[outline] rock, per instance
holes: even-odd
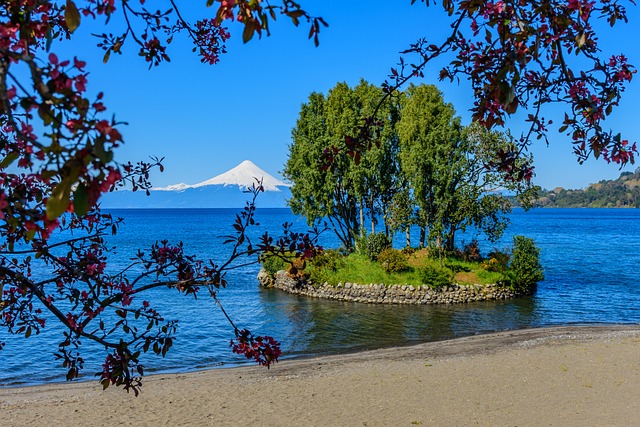
[[[530,295],[531,291],[519,293],[503,286],[491,285],[465,285],[453,284],[436,289],[426,285],[415,286],[407,284],[398,284],[388,285],[375,283],[367,284],[346,283],[340,282],[336,286],[332,286],[327,283],[319,284],[291,277],[284,271],[279,271],[274,275],[268,274],[265,270],[261,270],[257,277],[261,287],[275,287],[290,293],[312,297],[372,304],[378,303],[391,304],[460,304],[475,301],[504,300],[518,297],[524,295]]]
[[[274,277],[265,270],[261,269],[258,274],[257,278],[261,286],[268,287],[272,287],[276,284],[275,283]]]

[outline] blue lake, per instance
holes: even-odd
[[[546,277],[533,297],[509,301],[440,306],[392,306],[334,302],[294,296],[275,290],[260,289],[256,277],[259,267],[253,264],[232,273],[229,287],[219,292],[219,298],[238,326],[250,328],[254,333],[272,335],[282,342],[285,358],[347,352],[430,341],[501,330],[566,324],[607,323],[640,323],[640,289],[637,272],[640,261],[640,210],[622,209],[538,209],[527,212],[516,210],[511,215],[511,224],[502,240],[495,245],[480,240],[483,253],[508,246],[513,235],[521,234],[534,238],[539,247]],[[183,241],[189,253],[205,259],[221,260],[228,248],[222,244],[222,236],[230,233],[236,209],[158,209],[154,210],[115,210],[110,212],[125,219],[125,226],[110,241],[116,248],[110,261],[112,268],[123,267],[137,250],[165,238],[173,242]],[[204,295],[196,301],[167,289],[157,289],[147,298],[168,319],[179,319],[179,327],[174,346],[165,359],[149,355],[146,359],[147,372],[177,372],[246,363],[244,359],[231,353],[228,345],[233,331],[216,306]],[[61,338],[60,330],[52,326],[28,339],[8,335],[6,330],[0,330],[0,340],[7,345],[0,353],[0,386],[64,381],[65,370],[58,365],[53,355]],[[254,230],[254,237],[266,231],[277,236],[283,222],[293,222],[296,229],[304,231],[307,227],[303,219],[295,216],[287,209],[258,209],[257,218],[261,225]],[[99,370],[102,348],[83,341],[85,362],[84,379],[91,379],[93,373]],[[327,232],[320,241],[325,247],[337,247],[337,240]],[[460,236],[468,242],[474,235]]]

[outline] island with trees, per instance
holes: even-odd
[[[494,243],[500,238],[509,222],[513,193],[521,206],[530,207],[540,189],[527,180],[513,180],[486,166],[498,161],[498,153],[513,149],[514,141],[510,134],[487,130],[475,123],[463,126],[452,105],[445,102],[440,91],[433,85],[412,85],[380,105],[383,89],[363,80],[353,88],[340,82],[326,94],[312,93],[302,108],[292,134],[289,157],[283,175],[292,182],[290,205],[294,213],[306,217],[309,225],[317,227],[323,221],[341,244],[340,250],[325,250],[311,260],[284,255],[263,257],[262,284],[306,295],[365,302],[416,303],[447,303],[509,298],[532,293],[543,276],[534,242],[523,236],[515,236],[511,253],[495,250],[483,258],[476,239],[459,249],[455,244],[456,234],[472,228]],[[373,117],[378,129],[374,143],[365,152],[349,155],[332,149],[344,140],[347,145],[353,137],[349,135],[365,117]],[[392,248],[393,237],[404,232],[404,250]],[[412,246],[410,227],[419,227],[419,240]],[[533,160],[529,156],[518,160],[529,163]],[[330,167],[324,162],[330,156]]]

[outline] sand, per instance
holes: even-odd
[[[469,337],[435,343],[319,358],[282,361],[270,370],[259,367],[220,369],[185,374],[155,375],[146,378],[139,398],[113,387],[103,392],[97,382],[67,383],[30,387],[0,389],[0,422],[2,426],[110,426],[123,425],[146,426],[408,426],[416,425],[565,426],[640,426],[640,326],[590,326],[521,330]]]

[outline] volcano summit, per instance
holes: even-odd
[[[251,196],[247,192],[253,185],[257,185],[260,180],[265,191],[258,196],[256,206],[260,208],[283,208],[287,206],[287,201],[291,196],[289,185],[281,181],[269,174],[248,159],[228,171],[202,182],[191,185],[184,183],[173,184],[166,187],[153,188],[149,197],[143,192],[134,192],[126,190],[121,190],[105,194],[102,199],[102,208],[113,208],[242,208]]]

